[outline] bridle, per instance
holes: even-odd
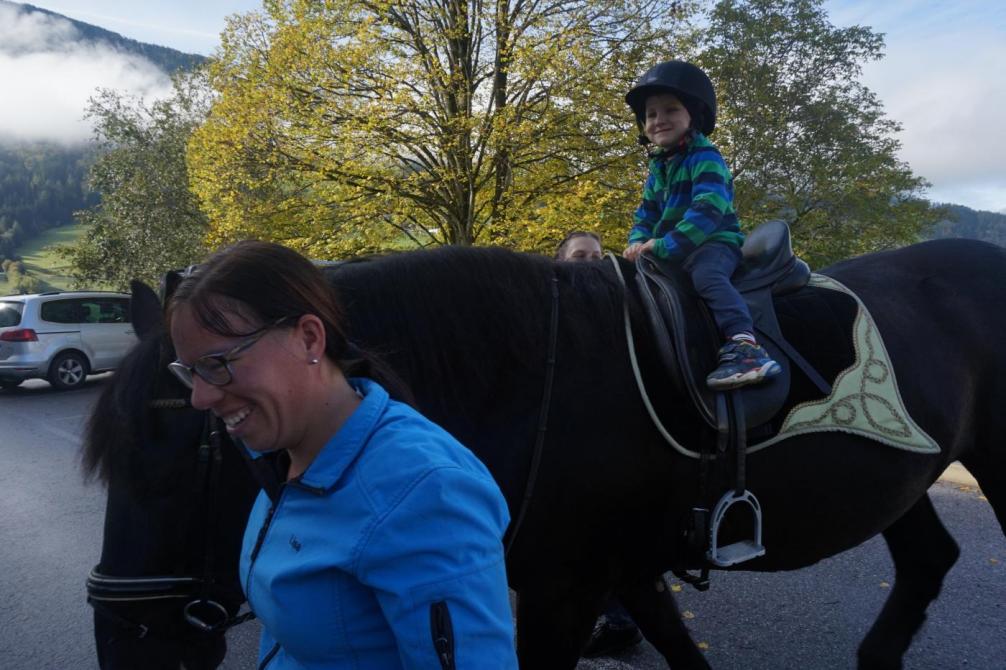
[[[157,635],[150,625],[134,621],[117,611],[124,606],[141,602],[162,601],[187,601],[182,609],[183,620],[195,630],[207,634],[221,634],[230,628],[255,617],[251,611],[231,617],[226,607],[210,595],[216,581],[212,571],[214,542],[220,473],[222,465],[221,439],[219,421],[210,412],[206,412],[197,457],[197,470],[194,485],[208,519],[203,539],[203,555],[202,574],[197,576],[162,575],[137,577],[121,577],[100,573],[97,565],[89,574],[86,585],[88,603],[101,615],[117,624],[119,628],[137,639]],[[159,399],[151,402],[150,407],[157,410],[192,409],[187,399]]]
[[[205,499],[208,519],[203,548],[203,570],[201,576],[173,576],[118,577],[98,572],[98,566],[92,569],[86,581],[87,599],[96,612],[117,624],[119,628],[139,640],[157,634],[146,624],[136,622],[118,613],[115,609],[122,605],[161,600],[188,600],[183,609],[183,620],[199,632],[221,634],[230,628],[256,617],[252,611],[230,617],[226,607],[210,597],[210,590],[216,582],[212,572],[213,556],[213,539],[216,517],[214,513],[219,491],[218,485],[222,461],[219,420],[210,412],[206,412],[198,454],[196,488]],[[535,442],[532,452],[528,478],[518,511],[504,537],[505,555],[509,555],[530,506],[541,461],[547,431],[555,371],[559,315],[559,296],[558,277],[551,276],[551,310],[545,378]],[[151,409],[192,409],[188,399],[157,399],[150,403]],[[264,490],[269,490],[265,482],[259,481]],[[248,456],[239,448],[247,464]]]

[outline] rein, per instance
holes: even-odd
[[[553,273],[551,284],[551,293],[552,299],[548,350],[546,362],[545,380],[536,438],[531,461],[528,479],[521,505],[516,518],[507,530],[505,544],[505,557],[508,557],[530,505],[541,461],[545,441],[555,370],[559,315],[559,296],[558,279]]]
[[[234,626],[255,617],[251,611],[233,617],[229,616],[226,607],[210,597],[210,588],[217,582],[212,574],[213,554],[213,538],[216,529],[214,512],[219,492],[219,478],[222,462],[219,427],[211,414],[207,411],[199,447],[196,486],[206,503],[207,522],[204,543],[202,574],[198,576],[166,576],[118,577],[101,573],[96,566],[88,576],[86,586],[88,603],[97,611],[139,640],[151,634],[149,625],[132,621],[115,611],[115,607],[127,604],[160,600],[189,599],[183,609],[183,618],[190,626],[203,633],[221,633]],[[186,399],[159,399],[151,402],[150,407],[154,409],[184,409],[192,407]]]
[[[615,255],[609,251],[606,255],[610,261],[621,284],[625,295],[623,302],[623,314],[624,324],[631,365],[640,395],[646,409],[656,429],[669,445],[684,456],[700,460],[704,455],[680,444],[670,433],[662,423],[650,399],[644,384],[636,353],[633,332],[630,318],[628,302],[628,294],[629,290]]]

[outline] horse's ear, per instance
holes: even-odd
[[[143,339],[164,328],[164,318],[161,303],[154,290],[140,281],[134,280],[130,284],[132,297],[131,308],[133,325],[139,338]]]

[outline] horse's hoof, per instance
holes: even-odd
[[[643,640],[642,636],[638,628],[631,621],[624,624],[613,624],[603,618],[597,624],[588,643],[581,654],[585,658],[593,658],[611,655],[629,649]]]

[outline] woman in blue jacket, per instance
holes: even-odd
[[[390,395],[376,380],[346,377],[341,362],[349,357],[340,309],[319,270],[297,253],[276,244],[245,241],[216,254],[178,286],[169,305],[169,326],[179,359],[169,368],[192,389],[192,406],[213,411],[253,456],[277,451],[288,466],[285,481],[272,496],[261,492],[247,524],[240,566],[246,597],[264,627],[260,650],[260,667],[274,669],[517,668],[501,539],[509,521],[506,502],[484,464],[445,431]]]

